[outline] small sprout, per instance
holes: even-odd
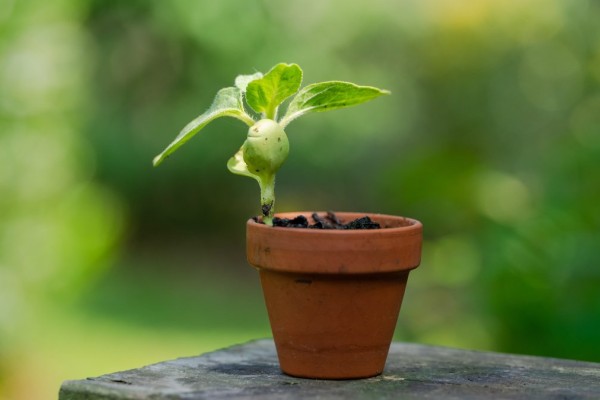
[[[264,75],[260,72],[250,75],[240,75],[235,80],[235,86],[222,89],[218,92],[212,104],[207,111],[185,126],[176,138],[152,162],[157,167],[160,163],[214,119],[226,116],[233,117],[249,125],[247,137],[239,151],[228,161],[227,166],[232,173],[253,178],[258,181],[261,191],[261,208],[264,224],[273,225],[275,198],[274,193],[275,175],[286,159],[289,151],[289,142],[284,129],[290,122],[307,113],[334,110],[360,104],[390,92],[373,87],[356,85],[348,82],[334,81],[312,84],[300,89],[302,81],[302,71],[298,65],[279,63]],[[282,117],[278,118],[279,108],[282,102],[294,95]],[[261,115],[261,119],[255,120],[246,110],[246,105]]]

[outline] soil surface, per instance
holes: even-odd
[[[343,224],[333,212],[329,212],[323,217],[315,213],[311,214],[315,224],[310,224],[308,219],[304,215],[300,215],[292,219],[275,217],[273,220],[273,226],[280,227],[318,229],[337,229],[342,230],[365,229],[380,229],[381,227],[379,223],[374,222],[367,216],[362,217]]]

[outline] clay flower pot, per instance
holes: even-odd
[[[249,220],[247,224],[247,255],[249,263],[258,269],[281,369],[285,373],[296,377],[331,379],[348,379],[370,377],[380,374],[383,370],[395,327],[410,270],[415,268],[420,264],[422,233],[422,224],[414,219],[378,214],[336,213],[340,220],[347,222],[367,215],[384,229],[368,230],[326,230],[271,227]],[[278,213],[281,218],[292,218],[301,214],[309,217],[313,212]]]

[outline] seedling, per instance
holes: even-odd
[[[155,167],[202,129],[210,122],[220,117],[234,117],[247,124],[249,128],[246,140],[236,154],[228,160],[227,167],[232,173],[256,179],[260,187],[262,219],[265,224],[272,225],[274,213],[275,196],[274,191],[275,175],[287,157],[289,150],[289,142],[284,130],[290,122],[307,113],[333,110],[358,105],[390,92],[369,86],[359,86],[349,82],[331,81],[312,84],[300,89],[302,81],[302,70],[298,65],[279,63],[266,74],[239,75],[235,80],[235,86],[219,90],[212,104],[208,110],[185,126],[175,139],[152,161]],[[284,101],[295,94],[282,117],[279,117],[279,108]],[[246,105],[254,112],[249,114]],[[254,113],[261,117],[255,118]]]

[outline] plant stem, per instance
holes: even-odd
[[[274,189],[275,185],[275,174],[270,175],[265,175],[260,177],[259,182],[261,193],[261,207],[263,218],[263,222],[267,225],[272,226],[273,224],[275,197]]]
[[[245,113],[239,113],[241,114],[233,115],[232,116],[238,119],[243,122],[250,127],[254,125],[256,122],[254,119],[247,114]]]

